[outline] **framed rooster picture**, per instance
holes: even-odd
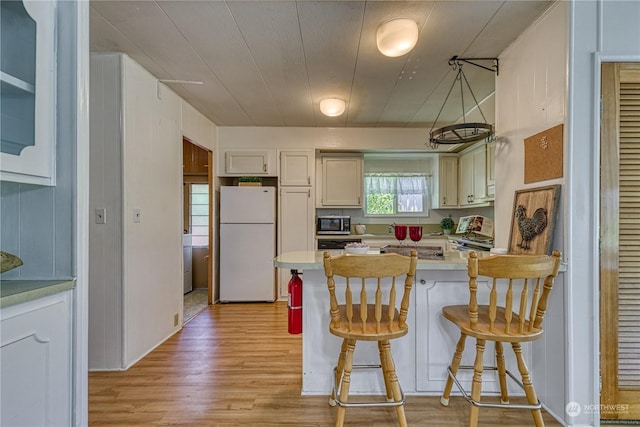
[[[515,191],[512,222],[509,243],[509,254],[549,254],[552,250],[551,246],[557,214],[560,189],[561,185],[548,186]]]

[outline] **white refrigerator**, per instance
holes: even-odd
[[[221,302],[266,301],[273,302],[276,298],[274,258],[276,249],[276,204],[275,187],[221,186],[220,191],[220,291],[219,297]]]

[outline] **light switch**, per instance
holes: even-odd
[[[106,208],[96,208],[95,211],[95,223],[98,224],[106,224]]]
[[[133,222],[136,223],[140,223],[141,221],[141,209],[139,208],[134,208],[133,211]]]

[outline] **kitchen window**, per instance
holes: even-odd
[[[366,216],[428,216],[430,203],[430,176],[423,174],[379,173],[370,173],[364,175],[364,183],[365,203],[364,212]]]

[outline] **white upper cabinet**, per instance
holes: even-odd
[[[438,160],[437,172],[434,177],[437,181],[435,185],[432,203],[432,209],[454,208],[458,206],[458,155],[441,155]]]
[[[281,186],[295,186],[312,187],[314,179],[315,150],[302,150],[290,151],[286,151],[281,151],[279,155],[280,165],[279,182]]]
[[[487,191],[487,185],[486,146],[483,142],[480,146],[462,154],[459,159],[459,186],[458,201],[460,206],[470,206],[488,202]]]
[[[361,155],[349,155],[347,156],[328,156],[322,157],[322,175],[320,207],[342,207],[357,208],[362,207],[363,181],[363,159]]]
[[[45,185],[55,185],[55,148],[56,135],[55,116],[56,109],[55,94],[55,41],[56,3],[52,0],[40,0],[36,1],[1,1],[0,50],[0,180]]]
[[[495,196],[495,151],[496,143],[492,142],[486,146],[486,160],[487,168],[486,172],[487,178],[487,199],[494,200]]]
[[[276,171],[275,150],[231,150],[223,152],[224,166],[224,175],[229,176],[244,176],[248,175],[263,176],[276,176]]]

